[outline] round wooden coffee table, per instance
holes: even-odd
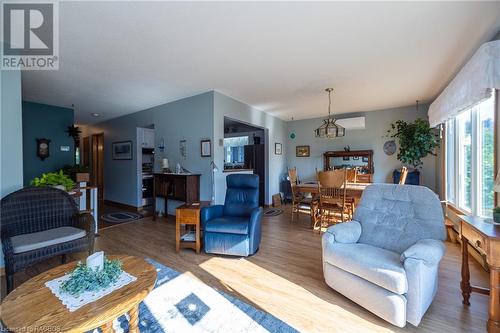
[[[131,332],[138,332],[138,305],[147,296],[154,286],[157,274],[154,266],[139,257],[119,255],[120,256],[109,256],[110,259],[120,259],[123,264],[122,269],[137,278],[137,280],[95,301],[84,306],[73,312],[69,311],[44,283],[69,272],[76,266],[77,261],[54,268],[35,277],[24,283],[9,294],[2,303],[0,311],[3,323],[11,332],[83,332],[99,327],[105,332],[111,332],[113,320],[128,312],[130,317],[129,326]]]

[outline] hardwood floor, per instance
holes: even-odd
[[[447,243],[447,252],[440,266],[439,289],[437,296],[418,328],[409,324],[403,329],[390,325],[328,287],[324,281],[321,260],[321,237],[309,228],[309,217],[302,215],[291,223],[289,206],[285,206],[284,215],[263,218],[263,236],[259,252],[252,257],[243,259],[202,254],[198,255],[189,248],[175,254],[175,224],[172,218],[153,221],[149,218],[100,230],[101,235],[96,241],[96,248],[110,254],[125,254],[149,257],[181,272],[195,276],[209,285],[234,295],[244,301],[272,314],[302,332],[484,332],[486,327],[488,298],[484,295],[472,294],[470,307],[462,306],[459,286],[460,276],[460,250],[457,244]],[[16,286],[30,277],[59,264],[59,258],[55,258],[15,275]],[[471,260],[471,278],[474,283],[483,286],[488,286],[488,275],[475,261]],[[73,256],[73,259],[83,258],[84,254]]]

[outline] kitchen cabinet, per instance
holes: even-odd
[[[155,144],[155,140],[154,131],[153,129],[145,128],[139,128],[139,134],[138,138],[140,142],[142,148],[154,148]]]

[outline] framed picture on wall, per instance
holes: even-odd
[[[310,155],[310,146],[306,145],[302,146],[296,146],[296,157],[309,157]]]
[[[36,139],[37,143],[37,155],[42,161],[47,158],[48,158],[50,154],[49,151],[49,145],[51,140],[44,138],[38,138],[40,139]]]
[[[275,143],[275,155],[282,155],[282,144],[280,143]]]
[[[132,141],[123,141],[121,142],[113,142],[112,145],[112,159],[115,160],[132,160],[133,156],[132,151]]]
[[[211,155],[211,140],[209,139],[203,139],[205,140],[201,140],[201,157],[210,157]]]

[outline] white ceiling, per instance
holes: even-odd
[[[60,71],[27,71],[23,73],[23,99],[32,101],[68,107],[74,104],[78,123],[90,123],[115,117],[209,90],[219,91],[286,120],[324,116],[327,111],[327,96],[323,88],[334,87],[332,110],[336,113],[373,110],[414,104],[414,100],[431,101],[482,43],[490,40],[500,28],[500,2],[348,2],[289,3],[197,2],[60,2]],[[101,113],[101,117],[91,118],[91,112]]]

